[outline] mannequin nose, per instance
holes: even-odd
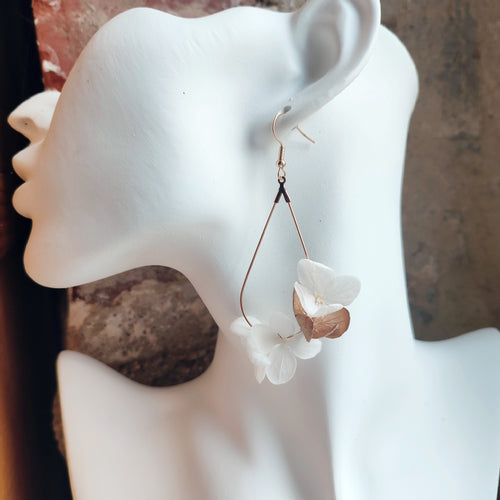
[[[47,133],[50,122],[46,124],[35,121],[32,117],[28,116],[19,115],[14,112],[10,116],[8,121],[12,128],[19,132],[31,141],[31,143],[35,143],[44,139]]]
[[[11,127],[25,136],[33,143],[43,140],[47,134],[60,93],[56,91],[47,91],[36,95],[19,105],[9,116],[8,121]]]

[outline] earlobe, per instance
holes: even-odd
[[[8,117],[8,122],[11,127],[22,134],[33,143],[37,142],[45,138],[51,123],[53,114],[61,92],[50,90],[35,95],[18,106]]]
[[[380,22],[380,0],[310,0],[304,7],[291,16],[291,29],[299,59],[302,63],[303,73],[303,87],[297,94],[292,96],[283,106],[290,106],[290,110],[282,119],[280,128],[285,132],[292,129],[301,121],[334,98],[356,78],[367,62]]]

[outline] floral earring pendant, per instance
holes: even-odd
[[[245,276],[240,294],[240,308],[243,315],[232,323],[231,330],[241,337],[254,368],[256,378],[260,384],[266,376],[272,384],[283,384],[292,379],[297,367],[297,359],[309,359],[315,357],[321,350],[322,344],[320,338],[339,338],[349,328],[350,316],[346,308],[356,297],[360,290],[360,283],[357,278],[350,276],[339,276],[330,268],[320,263],[310,260],[289,196],[285,188],[286,176],[284,154],[285,148],[276,134],[276,120],[289,110],[285,109],[274,117],[272,124],[272,132],[275,139],[280,145],[277,163],[278,191]],[[299,260],[297,267],[298,281],[295,282],[292,299],[295,320],[281,313],[273,313],[268,325],[246,315],[243,304],[243,295],[251,271],[274,210],[282,198],[287,204],[304,252],[305,259]],[[296,127],[305,138],[314,143],[306,134]]]

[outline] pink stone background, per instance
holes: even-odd
[[[257,5],[257,0],[239,0],[235,1],[217,0],[194,0],[190,1],[178,0],[32,0],[45,88],[60,90],[74,62],[93,34],[107,21],[124,10],[136,7],[148,7],[170,12],[183,17],[198,17],[213,13],[237,5]]]

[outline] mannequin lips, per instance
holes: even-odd
[[[29,194],[28,195],[29,183],[25,182],[15,190],[12,200],[13,207],[18,213],[24,217],[31,218],[26,207],[28,206]]]
[[[32,203],[29,191],[30,180],[36,164],[36,151],[39,143],[29,145],[14,156],[12,160],[13,169],[20,178],[24,181],[15,191],[13,195],[12,202],[14,209],[21,215],[25,217],[31,218],[27,209]]]
[[[12,162],[13,168],[16,173],[23,181],[27,181],[31,176],[32,171],[35,169],[39,161],[39,148],[43,141],[38,141],[40,142],[30,144],[19,152],[12,158]]]
[[[13,168],[15,172],[23,181],[27,181],[27,173],[25,169],[25,164],[21,159],[25,150],[21,150],[20,152],[15,155],[12,159],[12,162]]]

